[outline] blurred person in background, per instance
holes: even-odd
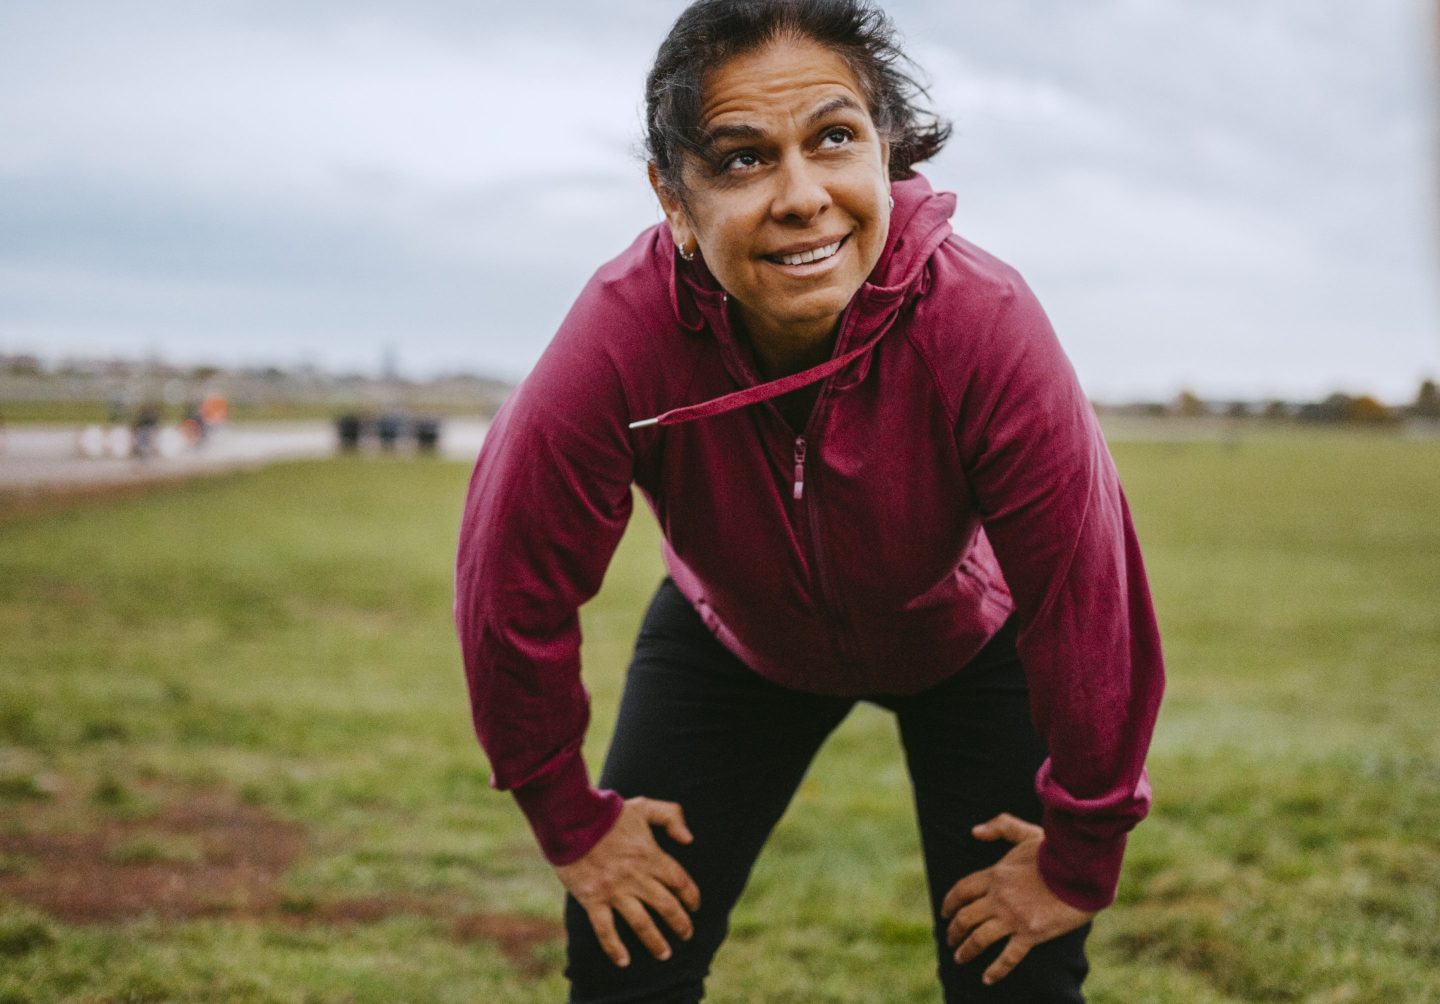
[[[649,178],[666,216],[593,276],[534,370],[499,412],[473,471],[459,542],[455,612],[476,727],[500,788],[512,791],[565,888],[571,1001],[696,1001],[754,861],[822,742],[862,699],[894,712],[914,790],[941,981],[946,1001],[1081,1001],[1090,920],[1114,899],[1127,832],[1147,813],[1151,795],[1143,766],[1164,685],[1160,644],[1138,543],[1114,467],[1089,404],[1036,299],[1017,272],[951,231],[954,196],[934,191],[913,167],[941,150],[950,128],[926,109],[886,15],[865,0],[698,0],[681,15],[660,48],[646,88]],[[663,529],[667,574],[645,614],[598,787],[580,757],[590,709],[580,677],[578,607],[596,593],[630,515],[637,484]]]
[[[138,406],[131,425],[133,457],[147,459],[157,455],[159,451],[159,437],[161,421],[161,409],[158,403],[147,401]]]

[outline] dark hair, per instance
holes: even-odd
[[[660,47],[646,84],[646,152],[669,189],[683,196],[682,166],[686,152],[703,156],[704,140],[699,121],[705,77],[725,62],[782,37],[809,39],[831,49],[845,59],[861,86],[878,132],[890,145],[890,174],[893,181],[911,177],[913,165],[937,155],[951,134],[951,125],[918,103],[928,92],[903,66],[916,66],[900,49],[892,20],[868,0],[696,0],[681,14]]]

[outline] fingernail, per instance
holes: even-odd
[[[995,978],[992,976],[987,974],[982,977],[982,981],[986,986],[995,984]]]
[[[658,957],[660,961],[666,961],[670,959],[672,954],[668,949]]]

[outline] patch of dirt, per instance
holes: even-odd
[[[375,923],[393,916],[406,915],[450,919],[450,936],[460,943],[485,942],[496,944],[507,959],[528,975],[541,975],[546,968],[535,951],[543,945],[564,939],[564,926],[551,920],[500,913],[456,913],[453,906],[441,899],[411,896],[349,898],[336,900],[296,903],[292,901],[282,905],[285,921],[301,925],[317,924],[328,925]]]
[[[496,944],[507,959],[527,974],[538,974],[546,968],[535,950],[564,937],[563,926],[551,920],[505,914],[464,912],[461,904],[446,897],[409,895],[313,900],[287,897],[281,881],[305,849],[304,828],[221,794],[190,795],[156,814],[136,819],[113,818],[89,819],[89,828],[56,826],[58,816],[43,804],[20,806],[20,824],[0,831],[0,855],[11,864],[0,873],[0,895],[24,902],[58,920],[71,924],[112,923],[143,916],[178,920],[215,917],[245,918],[300,926],[370,924],[397,916],[423,916],[449,922],[450,937],[461,943],[484,941]],[[43,825],[24,829],[25,818]]]
[[[461,942],[485,941],[496,943],[506,957],[520,969],[530,975],[540,975],[545,968],[534,952],[540,945],[563,940],[565,931],[562,925],[554,921],[503,914],[469,914],[457,918],[452,924],[451,931],[452,937]]]
[[[277,819],[261,809],[211,795],[194,797],[145,819],[105,819],[93,828],[77,832],[53,831],[23,831],[0,834],[0,852],[27,860],[19,872],[0,876],[0,892],[29,904],[64,922],[75,923],[106,922],[144,915],[178,918],[224,915],[253,916],[277,910],[280,898],[276,882],[298,857],[304,841],[300,827]],[[198,848],[198,853],[179,855],[170,852],[178,839]]]
[[[0,485],[0,523],[53,515],[72,509],[98,506],[141,497],[175,487],[191,480],[192,474],[146,474],[142,472],[134,476],[99,482],[33,487]]]

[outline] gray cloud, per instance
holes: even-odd
[[[0,323],[0,349],[144,351],[155,347],[178,356],[372,363],[388,341],[414,369],[464,364],[523,374],[589,273],[658,217],[636,156],[641,82],[656,44],[682,5],[654,0],[533,4],[230,1],[202,5],[21,2],[0,6]],[[1315,393],[1343,385],[1407,394],[1422,372],[1440,372],[1433,201],[1431,32],[1421,0],[1382,0],[1360,7],[1270,0],[1177,4],[1146,0],[972,4],[898,0],[888,5],[932,79],[937,106],[956,121],[956,139],[926,173],[959,196],[958,231],[1021,267],[1045,302],[1088,387],[1099,394],[1168,393],[1184,383],[1225,393]]]

